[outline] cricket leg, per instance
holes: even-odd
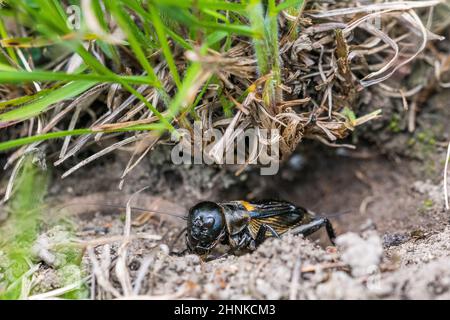
[[[327,234],[330,240],[333,245],[335,244],[334,239],[335,241],[336,236],[332,225],[328,218],[322,217],[315,217],[310,223],[296,227],[296,228],[292,229],[291,233],[295,235],[301,234],[305,236],[305,237],[319,230],[320,228],[325,227],[326,229]]]
[[[230,249],[229,249],[228,253],[231,254],[235,255],[244,249],[247,249],[251,251],[255,249],[251,247],[251,242],[252,244],[253,240],[250,235],[246,232],[243,233],[235,236],[233,241],[234,245],[230,245]]]
[[[173,249],[175,245],[181,237],[187,230],[187,226],[186,228],[183,228],[178,234],[172,242],[169,247],[169,251],[172,252],[173,252]],[[183,253],[184,253],[188,250],[187,249],[182,252]]]
[[[268,230],[274,237],[280,239],[280,235],[270,226],[266,224],[262,224],[259,229],[255,239],[255,243],[256,247],[260,245],[266,238],[266,234]]]
[[[185,249],[180,252],[174,251],[170,251],[170,255],[177,256],[177,257],[181,257],[189,253],[189,251],[187,248]]]

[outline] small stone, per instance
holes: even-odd
[[[383,237],[383,245],[386,249],[387,248],[395,246],[398,246],[405,242],[409,239],[409,236],[408,236],[404,234],[385,234]]]
[[[336,243],[340,248],[342,253],[341,256],[342,261],[349,265],[352,269],[352,275],[357,277],[366,275],[372,272],[373,268],[378,266],[381,260],[383,249],[381,240],[379,236],[376,232],[370,232],[367,237],[367,239],[364,239],[357,234],[349,232],[340,236],[336,239]]]
[[[170,251],[169,247],[165,244],[160,244],[159,249],[160,247],[160,249],[163,253],[168,254],[170,253]]]

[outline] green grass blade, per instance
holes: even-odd
[[[0,152],[12,149],[33,143],[38,142],[70,136],[76,136],[102,132],[109,133],[119,132],[142,131],[158,131],[162,132],[167,130],[167,125],[160,123],[151,123],[153,124],[133,125],[131,126],[113,130],[97,131],[91,130],[93,129],[84,128],[72,130],[60,131],[37,135],[21,138],[0,143]]]
[[[302,6],[304,2],[304,0],[285,0],[285,1],[279,4],[276,8],[277,12],[279,12],[286,9],[294,7],[294,8],[298,8]]]
[[[122,0],[126,5],[140,15],[142,19],[143,19],[150,24],[152,20],[152,18],[151,14],[144,9],[139,3],[133,0]],[[168,35],[176,42],[184,48],[184,49],[189,50],[193,49],[192,45],[188,42],[181,36],[177,34],[175,30],[172,30],[172,28],[168,26],[163,24],[164,26],[164,32]]]
[[[117,79],[117,82],[121,84],[124,88],[132,94],[136,96],[139,100],[143,102],[149,110],[153,112],[154,115],[158,117],[163,124],[171,131],[174,131],[175,129],[165,117],[163,117],[161,113],[141,94],[136,90],[128,83],[124,81],[114,73],[104,66],[94,57],[80,44],[77,48],[77,52],[83,59],[86,62],[100,72]],[[157,89],[163,89],[159,86],[157,86]]]
[[[155,29],[165,58],[170,71],[172,75],[173,79],[179,89],[181,87],[181,83],[180,78],[176,64],[168,43],[166,35],[164,26],[159,16],[159,12],[157,11],[155,6],[150,6],[150,14],[153,21],[153,25]]]
[[[48,27],[56,32],[60,34],[66,34],[71,31],[67,24],[67,17],[64,12],[64,11],[58,1],[52,0],[35,0],[39,6],[38,12],[40,19],[45,19]],[[22,6],[28,6],[25,2]]]
[[[259,34],[259,37],[255,37],[253,40],[259,71],[261,75],[265,75],[269,73],[271,69],[270,67],[269,58],[270,58],[269,53],[268,46],[266,42],[265,31],[265,20],[264,18],[263,7],[260,0],[251,0],[247,10],[251,25],[254,31]]]
[[[0,111],[3,109],[10,107],[18,106],[23,104],[37,99],[43,96],[48,94],[53,89],[42,89],[42,90],[31,95],[27,95],[19,96],[19,97],[4,101],[0,101]]]
[[[76,130],[71,130],[54,132],[38,135],[27,137],[21,138],[0,143],[0,151],[4,151],[22,146],[37,142],[42,141],[59,138],[69,136],[74,136],[88,134],[94,132],[90,129],[74,129]]]
[[[0,36],[3,40],[4,39],[9,37],[3,22],[3,19],[0,19]],[[13,48],[6,48],[6,50],[10,58],[17,64],[18,64],[18,59],[16,54]]]
[[[148,77],[142,76],[119,76],[101,75],[92,73],[88,74],[70,74],[61,72],[40,71],[36,70],[31,72],[23,71],[6,71],[0,72],[0,83],[18,83],[38,81],[60,81],[64,82],[77,81],[88,81],[104,83],[119,83],[124,81],[130,84],[146,84],[152,86],[157,86],[157,83],[150,81]]]
[[[197,7],[198,8],[206,8],[212,10],[219,10],[241,12],[245,12],[246,8],[245,4],[235,2],[231,2],[223,0],[164,0],[153,0],[152,2],[159,5],[170,6],[181,8],[190,9]]]
[[[113,60],[116,65],[120,65],[120,57],[117,48],[118,47],[106,42],[99,40],[98,41],[99,46],[105,54]],[[108,30],[108,24],[106,20],[105,13],[102,8],[100,1],[101,0],[95,0],[91,2],[91,6],[94,13],[100,25],[103,30]]]
[[[193,48],[193,46],[182,37],[168,27],[165,27],[165,32],[176,42],[186,50],[192,50]]]
[[[181,88],[172,101],[169,107],[169,116],[173,117],[177,116],[183,106],[189,107],[191,100],[196,96],[192,96],[192,88],[203,85],[197,82],[200,74],[202,71],[202,67],[200,63],[193,63],[186,72],[186,75],[183,81]]]
[[[110,4],[110,8],[113,15],[116,19],[118,23],[121,28],[126,34],[130,45],[137,59],[141,65],[153,81],[157,81],[157,77],[154,70],[149,61],[146,57],[145,53],[141,45],[141,41],[137,40],[140,38],[140,32],[135,25],[131,20],[124,11],[121,5],[118,1],[111,1]]]
[[[72,82],[64,86],[54,90],[47,95],[35,101],[21,107],[17,109],[4,113],[0,115],[0,121],[7,122],[7,121],[22,120],[30,118],[37,115],[42,112],[48,107],[53,104],[76,96],[84,92],[94,86],[97,82],[76,81],[78,82]]]
[[[192,14],[187,10],[183,10],[170,7],[163,7],[166,14],[167,14],[173,19],[191,28],[196,27],[200,29],[216,31],[224,31],[233,34],[247,36],[251,37],[256,36],[253,30],[250,26],[235,23],[233,24],[220,23],[205,21],[202,20]]]

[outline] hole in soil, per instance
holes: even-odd
[[[129,187],[128,191],[119,191],[114,188],[117,184],[116,178],[102,179],[105,189],[100,190],[91,174],[75,175],[61,181],[60,189],[69,186],[74,188],[73,194],[85,195],[93,191],[92,197],[82,197],[70,201],[105,203],[113,203],[124,206],[133,192],[146,185],[152,186],[149,191],[142,193],[134,205],[145,208],[156,208],[161,211],[183,213],[196,202],[207,200],[215,201],[276,199],[285,200],[304,207],[321,215],[330,216],[338,235],[350,231],[358,232],[365,227],[376,227],[381,234],[403,235],[419,229],[436,230],[442,229],[445,215],[427,206],[427,195],[419,194],[412,187],[418,178],[417,171],[420,166],[416,160],[404,160],[393,161],[380,154],[380,150],[376,147],[360,145],[356,151],[329,148],[313,142],[305,141],[291,158],[282,165],[276,176],[261,176],[258,167],[242,174],[237,182],[232,173],[225,174],[218,168],[206,170],[203,166],[193,166],[188,169],[174,165],[167,161],[152,169],[159,171],[156,175],[147,169],[142,169],[139,175],[127,182]],[[227,189],[221,178],[234,180]],[[165,191],[160,193],[156,185],[160,179]],[[182,170],[190,170],[186,177],[182,174]],[[122,165],[116,162],[110,166],[117,167]],[[148,164],[143,163],[141,168],[148,168]],[[188,194],[186,190],[199,190]],[[205,186],[211,181],[211,188]],[[94,176],[100,175],[95,169]],[[175,221],[181,228],[180,221]],[[109,170],[107,165],[103,170]],[[87,206],[86,211],[91,211]]]
[[[259,172],[252,173],[240,187],[232,189],[225,197],[229,199],[242,198],[246,193],[249,199],[282,199],[304,207],[315,212],[320,215],[330,216],[338,234],[349,231],[358,231],[366,227],[375,227],[382,233],[400,233],[410,231],[415,228],[427,227],[436,228],[441,226],[442,221],[434,212],[417,210],[424,204],[425,197],[413,191],[412,186],[416,179],[410,169],[411,160],[404,160],[400,162],[394,162],[379,154],[379,151],[368,148],[358,148],[358,151],[349,151],[341,149],[330,150],[312,143],[304,143],[301,151],[296,153],[280,168],[280,172],[275,176],[259,176]]]
[[[167,188],[171,189],[175,189],[180,187],[183,183],[183,178],[179,173],[174,170],[165,170],[163,173],[163,175]]]

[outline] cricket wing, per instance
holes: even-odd
[[[264,201],[252,203],[253,209],[250,213],[251,217],[248,227],[252,237],[255,239],[260,227],[265,224],[271,227],[280,235],[284,233],[290,229],[303,223],[310,218],[308,212],[304,209],[287,202],[275,201]],[[266,237],[272,236],[271,232],[267,232]]]

